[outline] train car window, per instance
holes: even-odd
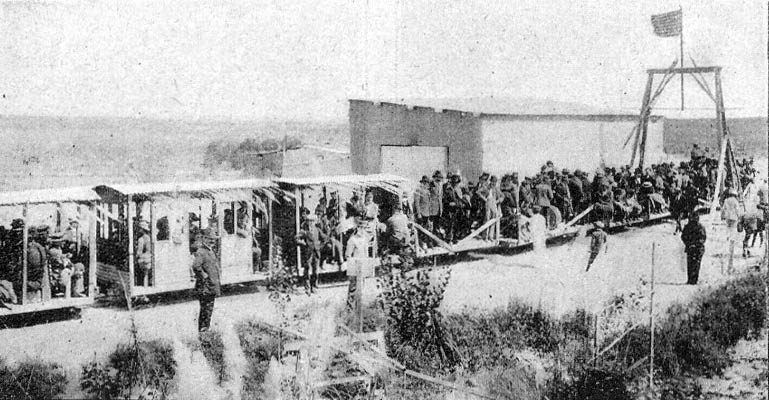
[[[224,229],[226,233],[230,235],[235,234],[235,218],[234,203],[227,203],[222,205],[225,207],[223,217]]]
[[[169,240],[170,234],[169,221],[167,215],[158,219],[155,225],[156,229],[156,241],[164,241]]]
[[[237,202],[237,231],[239,235],[244,237],[248,236],[248,232],[250,231],[251,223],[249,219],[249,213],[248,206],[246,202]]]

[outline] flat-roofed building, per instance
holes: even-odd
[[[600,165],[617,166],[628,164],[631,158],[633,139],[624,145],[639,119],[637,114],[618,113],[595,109],[580,104],[535,100],[519,100],[483,98],[458,100],[401,100],[397,101],[351,100],[349,110],[351,159],[353,172],[361,174],[389,173],[417,179],[436,170],[451,171],[460,170],[463,176],[475,181],[483,171],[498,175],[511,172],[518,172],[523,175],[534,175],[547,160],[553,161],[558,168],[581,169],[591,173]],[[664,160],[663,143],[663,117],[652,116],[649,122],[645,155],[646,165]]]

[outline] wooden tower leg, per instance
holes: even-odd
[[[642,139],[642,136],[645,139],[646,128],[648,121],[648,114],[647,109],[649,105],[654,76],[651,72],[648,76],[639,119],[639,127],[634,141],[630,164],[632,167],[635,163],[636,153],[639,149],[639,141],[641,146],[639,167],[643,168],[643,164],[645,140]]]

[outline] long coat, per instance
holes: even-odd
[[[205,245],[201,245],[196,252],[192,267],[196,280],[195,289],[199,296],[221,296],[221,271],[219,263],[216,256],[212,250]]]

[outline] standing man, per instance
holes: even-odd
[[[305,222],[298,236],[297,240],[303,244],[302,253],[304,260],[303,264],[305,283],[305,289],[312,294],[317,287],[317,272],[320,262],[320,252],[322,247],[322,243],[326,240],[324,233],[319,229],[316,215],[312,214],[306,216]]]
[[[553,193],[549,177],[545,175],[546,176],[542,176],[540,183],[535,186],[534,191],[536,204],[544,211],[541,212],[546,212],[546,208],[550,207],[553,200]]]
[[[683,229],[681,238],[685,246],[685,250],[687,254],[687,284],[692,285],[696,285],[698,281],[701,261],[705,250],[704,246],[707,238],[706,231],[702,224],[699,223],[699,217],[697,213],[692,213],[689,217],[688,222]]]
[[[594,224],[594,228],[590,234],[591,238],[590,250],[589,254],[589,258],[585,272],[588,272],[593,263],[603,248],[606,252],[608,250],[607,241],[608,234],[603,230],[604,226],[601,221],[595,221]]]
[[[28,258],[27,283],[28,297],[31,297],[38,301],[44,301],[50,299],[51,295],[48,259],[47,251],[44,245],[48,239],[48,226],[40,226],[38,227],[30,227],[30,239],[28,243]],[[36,298],[39,291],[41,298]]]
[[[460,233],[463,220],[462,213],[464,209],[463,205],[462,192],[460,185],[462,178],[458,175],[451,175],[450,184],[445,187],[442,198],[443,200],[443,208],[445,212],[446,228],[446,240],[455,244]]]
[[[207,332],[210,327],[210,322],[214,307],[214,302],[216,297],[221,295],[221,270],[216,256],[213,250],[217,239],[209,227],[201,232],[201,242],[196,252],[192,267],[196,279],[195,290],[198,296],[200,304],[200,308],[198,320],[198,326],[199,332]]]
[[[429,195],[429,206],[427,215],[430,221],[431,228],[433,233],[440,237],[442,235],[441,231],[443,231],[441,221],[443,213],[443,174],[439,171],[435,171],[433,175],[433,180],[428,187]]]
[[[726,233],[728,249],[728,255],[729,259],[727,273],[731,273],[733,265],[732,260],[737,233],[737,227],[741,214],[740,209],[741,207],[737,198],[737,194],[735,190],[731,188],[727,189],[721,211],[721,219],[725,221],[726,225]]]
[[[150,277],[152,266],[152,253],[149,221],[141,220],[138,225],[139,229],[139,236],[136,241],[136,285],[143,286],[148,286],[150,281]]]

